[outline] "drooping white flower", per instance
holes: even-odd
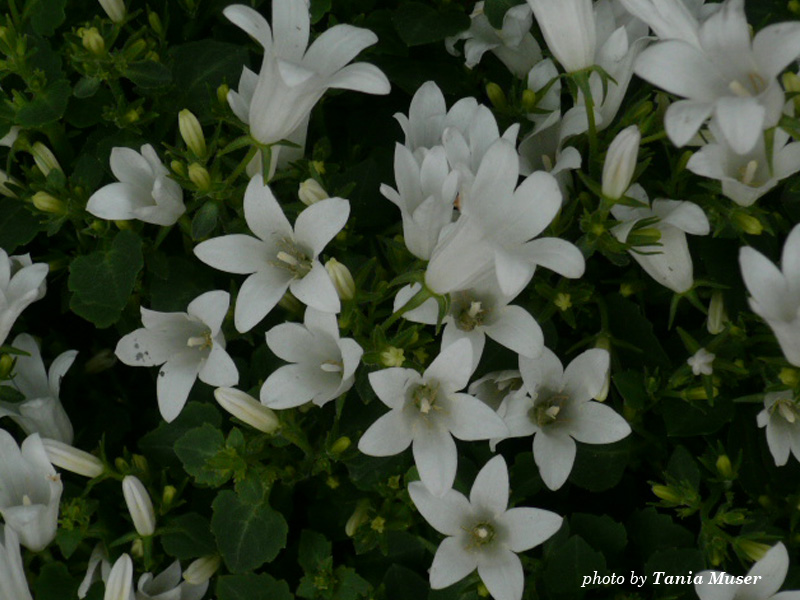
[[[468,498],[451,488],[438,498],[419,482],[409,484],[409,493],[416,507],[429,524],[446,537],[438,547],[430,569],[430,584],[433,589],[441,589],[459,581],[477,569],[483,582],[495,600],[520,600],[524,587],[524,571],[517,554],[542,544],[559,530],[563,521],[562,517],[550,511],[529,507],[508,508],[509,494],[509,482],[507,466],[502,456],[496,456],[484,465],[477,475]]]
[[[0,525],[0,600],[33,600],[26,578],[19,545],[19,539],[14,529],[6,525]]]
[[[572,469],[577,449],[575,441],[591,444],[606,444],[618,441],[630,434],[631,430],[627,422],[609,406],[592,400],[602,390],[609,367],[609,355],[606,350],[594,348],[583,352],[564,369],[560,361],[553,352],[546,348],[539,359],[520,358],[520,369],[524,385],[520,392],[507,396],[498,412],[508,426],[511,437],[525,437],[533,434],[533,454],[541,476],[548,489],[557,490],[565,483]]]
[[[467,67],[471,69],[479,63],[486,52],[491,51],[516,77],[523,78],[528,72],[542,57],[540,48],[530,32],[532,17],[530,6],[523,4],[511,7],[505,12],[501,30],[494,29],[484,13],[484,2],[479,0],[470,16],[471,20],[469,29],[455,36],[447,38],[445,42],[448,52],[455,56],[459,55],[454,45],[460,40],[465,40],[464,51]]]
[[[149,572],[141,575],[137,583],[136,594],[136,600],[200,600],[204,595],[209,585],[208,580],[198,585],[193,585],[182,580],[182,573],[180,562],[176,560],[166,569],[156,576]]]
[[[46,288],[45,280],[50,266],[45,263],[33,263],[29,254],[10,256],[0,248],[0,346],[4,343],[15,321],[27,306],[44,297]]]
[[[258,12],[245,5],[230,5],[223,11],[226,17],[258,42],[265,51],[258,75],[244,68],[238,92],[229,92],[228,101],[235,114],[250,127],[250,134],[262,144],[273,144],[286,139],[304,146],[309,115],[314,106],[329,88],[346,89],[372,94],[389,94],[390,85],[386,77],[376,66],[366,63],[347,64],[360,52],[378,41],[377,36],[368,30],[344,24],[335,25],[323,33],[309,46],[310,20],[308,4],[303,0],[275,0],[272,7],[272,26]],[[273,161],[277,154],[278,146],[273,151]]]
[[[787,463],[791,452],[795,457],[800,462],[800,404],[791,389],[765,394],[764,402],[765,408],[757,415],[757,423],[760,428],[766,428],[767,443],[776,465],[783,466]]]
[[[133,581],[134,572],[133,563],[129,555],[125,553],[120,556],[114,564],[110,571],[107,579],[105,580],[106,586],[103,600],[135,600]]]
[[[782,271],[762,254],[752,248],[746,247],[740,250],[739,260],[744,281],[751,297],[749,301],[752,310],[767,322],[775,335],[786,358],[793,365],[800,366],[800,225],[795,225],[784,244],[781,263]]]
[[[561,192],[554,176],[544,172],[534,172],[518,186],[519,162],[514,146],[502,139],[494,143],[484,156],[469,192],[461,198],[461,215],[457,221],[443,230],[427,268],[425,279],[428,287],[439,294],[467,289],[476,281],[493,271],[503,294],[514,296],[529,281],[538,265],[544,266],[564,276],[575,278],[583,274],[585,262],[581,252],[569,242],[556,238],[533,239],[544,231],[561,208]]]
[[[0,429],[0,510],[7,527],[13,528],[26,548],[35,552],[43,550],[53,539],[56,533],[60,499],[63,488],[60,478],[48,459],[38,433],[27,437],[20,447],[7,431]]]
[[[774,546],[758,561],[751,568],[741,582],[737,584],[734,577],[724,572],[716,571],[703,571],[697,574],[702,577],[702,583],[695,583],[695,590],[700,600],[797,600],[800,596],[800,591],[790,591],[778,592],[786,577],[789,566],[789,556],[785,545],[780,542]]]
[[[693,375],[711,375],[713,372],[713,368],[712,364],[716,357],[714,353],[709,352],[704,348],[700,348],[694,355],[687,359],[687,363],[692,369]]]
[[[238,381],[238,370],[225,349],[225,340],[221,329],[230,301],[230,295],[224,291],[211,291],[198,296],[188,305],[187,312],[164,313],[141,308],[143,327],[124,336],[117,345],[115,353],[121,361],[130,366],[146,366],[163,365],[159,371],[157,390],[159,409],[163,418],[169,422],[175,419],[180,413],[197,378],[211,386],[235,386]]]
[[[593,65],[597,40],[594,15],[591,0],[527,0],[543,34],[549,50],[567,72],[580,71]]]
[[[29,334],[20,334],[12,341],[12,346],[28,353],[30,356],[17,356],[13,378],[0,384],[14,388],[26,398],[22,403],[0,402],[0,418],[7,416],[16,422],[26,434],[38,433],[44,438],[50,438],[69,444],[73,442],[73,427],[59,399],[61,380],[74,361],[78,352],[74,350],[67,351],[59,355],[50,366],[49,374],[46,372],[37,342]]]
[[[735,152],[745,154],[753,148],[764,130],[775,125],[780,118],[784,103],[784,94],[776,78],[800,53],[800,23],[780,23],[763,28],[752,40],[744,9],[744,0],[727,0],[720,9],[701,24],[698,33],[700,47],[681,39],[662,41],[644,50],[636,61],[635,72],[643,79],[667,91],[685,99],[672,104],[665,114],[665,127],[670,140],[679,147],[687,144],[707,119],[713,115],[722,135]]]
[[[630,186],[634,172],[636,168],[641,135],[638,126],[632,125],[620,131],[609,146],[604,163],[602,175],[602,192],[605,197],[616,200],[622,198]]]
[[[310,401],[321,406],[349,390],[354,382],[354,375],[364,350],[351,338],[341,339],[335,314],[321,312],[309,307],[306,311],[303,325],[296,323],[285,323],[272,328],[266,335],[267,346],[280,358],[292,364],[279,368],[268,377],[261,388],[260,399],[263,404],[274,409],[283,409],[299,406]]]
[[[677,293],[687,292],[693,285],[693,265],[685,234],[706,235],[710,232],[710,225],[704,211],[695,204],[683,201],[659,199],[653,201],[649,208],[636,208],[619,204],[612,207],[612,215],[622,223],[611,229],[612,234],[621,242],[626,242],[637,223],[643,219],[658,217],[659,221],[651,226],[660,233],[659,243],[636,246],[636,251],[631,250],[629,253],[649,275],[659,283]],[[648,203],[646,192],[635,183],[628,191],[627,195],[643,202]]]
[[[153,147],[149,144],[144,144],[139,152],[127,147],[113,147],[110,157],[111,170],[118,182],[104,186],[91,195],[87,203],[86,210],[98,218],[109,220],[124,220],[137,219],[145,222],[163,226],[172,226],[185,211],[181,188],[178,183],[169,178],[169,171],[162,163]]]
[[[346,200],[339,198],[329,198],[315,203],[301,212],[293,229],[269,187],[265,185],[261,174],[251,178],[244,196],[244,213],[247,224],[256,237],[242,234],[231,234],[207,240],[194,248],[195,255],[206,264],[225,272],[249,275],[239,290],[234,315],[234,323],[237,330],[243,332],[250,330],[272,310],[288,289],[299,300],[308,306],[321,311],[337,313],[341,307],[338,294],[325,268],[318,259],[319,254],[347,222],[350,208]]]
[[[723,194],[741,206],[751,206],[762,196],[771,190],[782,180],[800,171],[800,142],[790,142],[790,136],[781,128],[775,128],[772,140],[771,158],[768,158],[766,144],[762,135],[752,150],[743,154],[736,153],[720,132],[716,123],[712,121],[710,127],[714,141],[704,146],[692,155],[686,165],[687,169],[698,175],[721,181]]]
[[[462,440],[479,440],[508,435],[507,428],[493,410],[476,398],[458,391],[466,387],[473,370],[472,349],[468,340],[460,340],[443,349],[422,375],[412,369],[395,367],[370,373],[369,380],[378,398],[391,409],[368,428],[359,441],[359,451],[372,456],[390,456],[402,452],[411,444],[416,465],[423,483],[434,495],[440,496],[453,485],[457,468],[457,452],[453,436]]]

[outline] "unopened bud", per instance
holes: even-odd
[[[0,169],[0,195],[12,198],[16,198],[16,194],[12,190],[5,185],[9,183],[16,185],[20,183],[13,178],[8,176],[6,172]]]
[[[114,223],[116,227],[120,230],[130,230],[134,227],[130,220],[115,220]]]
[[[710,334],[716,335],[724,331],[728,318],[724,303],[723,293],[717,290],[713,292],[709,305],[707,325],[707,329]]]
[[[742,211],[735,211],[732,216],[733,223],[742,231],[750,235],[760,235],[763,231],[763,226],[759,219]]]
[[[382,516],[377,516],[371,521],[370,525],[371,529],[379,533],[383,533],[385,528],[386,520]]]
[[[800,15],[800,0],[789,0],[788,4],[787,5],[789,11],[795,14]]]
[[[53,214],[64,214],[66,211],[66,206],[62,201],[43,191],[33,194],[32,201],[33,205],[40,211]]]
[[[61,170],[60,164],[51,150],[41,142],[35,142],[30,151],[38,168],[45,177],[49,174],[51,170]]]
[[[302,315],[305,309],[305,307],[291,292],[287,291],[278,302],[278,305],[290,312]]]
[[[682,504],[682,499],[670,486],[660,485],[653,485],[651,489],[654,494],[659,498],[668,502],[675,504]]]
[[[716,463],[716,468],[720,475],[726,479],[734,479],[734,473],[732,465],[730,459],[727,455],[723,454],[717,458]]]
[[[153,535],[156,524],[156,520],[152,502],[149,495],[141,481],[136,477],[132,475],[128,475],[123,480],[122,485],[124,498],[135,528],[138,534],[145,537]]]
[[[129,45],[125,50],[125,54],[127,59],[132,61],[138,59],[141,54],[147,50],[147,42],[143,39],[138,39]]]
[[[144,555],[144,546],[143,542],[141,538],[137,538],[132,542],[131,547],[131,555],[135,558],[142,558]]]
[[[221,84],[217,89],[216,93],[218,102],[223,105],[227,104],[227,100],[228,94],[230,90],[229,86],[226,84]]]
[[[316,171],[318,174],[323,175],[326,173],[324,162],[320,160],[315,160],[310,163]]]
[[[49,460],[54,466],[91,479],[98,477],[105,471],[104,466],[101,460],[93,455],[62,442],[52,439],[42,438],[42,444]]]
[[[610,387],[610,368],[605,371],[605,377],[603,385],[599,392],[595,395],[594,399],[600,402],[604,402],[607,398]],[[595,344],[595,348],[601,349],[607,352],[610,350],[610,341],[608,337],[604,336],[599,336]]]
[[[194,560],[186,569],[183,573],[183,579],[191,585],[200,585],[206,583],[218,570],[221,563],[221,557],[218,555],[207,555]]]
[[[314,178],[308,178],[299,185],[298,196],[301,201],[304,204],[308,206],[325,199],[330,198],[327,192]]]
[[[180,134],[190,151],[200,158],[204,157],[207,149],[202,128],[196,116],[188,109],[180,110],[178,117]]]
[[[747,539],[740,539],[735,542],[738,547],[738,549],[752,560],[757,561],[761,560],[771,548],[769,545],[751,540]]]
[[[535,110],[537,102],[537,96],[535,91],[531,89],[525,89],[522,93],[522,98],[521,102],[523,110],[527,113],[531,113]]]
[[[641,135],[637,125],[632,125],[621,131],[610,144],[604,164],[602,176],[602,193],[605,197],[616,200],[624,196],[630,185],[636,168]]]
[[[163,488],[162,494],[162,507],[167,507],[167,508],[171,506],[177,494],[177,489],[173,485],[168,485]]]
[[[335,455],[339,455],[346,451],[350,447],[352,442],[348,436],[342,436],[335,441],[331,447],[330,452]]]
[[[172,160],[170,163],[170,167],[174,173],[184,178],[187,174],[185,166],[181,161],[177,160]]]
[[[503,108],[507,106],[507,101],[504,93],[502,89],[499,85],[493,82],[491,82],[486,85],[486,94],[493,106],[497,108]]]
[[[107,348],[99,351],[87,361],[84,368],[86,373],[95,374],[102,372],[111,368],[116,364],[117,360],[116,356],[113,350]]]
[[[386,367],[400,367],[404,362],[404,349],[391,346],[381,352],[380,355],[381,364]]]
[[[564,312],[573,306],[571,300],[570,294],[560,292],[554,297],[553,301],[554,305],[560,310]]]
[[[662,234],[660,230],[654,227],[644,227],[646,228],[635,229],[628,235],[627,242],[633,246],[644,246],[656,244],[661,241]]]
[[[779,374],[779,378],[781,382],[785,385],[789,387],[796,387],[800,381],[800,373],[797,369],[789,368],[782,368]]]
[[[122,120],[124,124],[132,124],[138,122],[140,119],[140,109],[131,109],[125,113]]]
[[[97,28],[92,27],[90,28],[81,28],[79,32],[82,44],[84,48],[97,55],[102,55],[105,51],[105,45],[104,40]]]
[[[133,585],[133,564],[129,554],[122,554],[114,564],[109,573],[105,583],[105,593],[103,597],[104,600],[130,600],[135,597]]]
[[[226,387],[220,387],[215,390],[214,397],[223,409],[243,422],[264,433],[270,434],[275,432],[280,426],[280,422],[275,412],[244,392],[234,388]]]
[[[123,0],[98,0],[101,6],[113,23],[119,24],[124,21],[126,14],[126,9]]]
[[[353,537],[357,529],[368,520],[369,500],[363,499],[357,503],[355,510],[346,523],[345,528],[345,532],[348,537]]]
[[[339,262],[333,257],[326,262],[325,267],[336,289],[339,296],[342,300],[352,300],[355,295],[355,282],[348,268],[343,264]]]
[[[201,191],[205,191],[209,189],[211,185],[211,179],[207,169],[198,163],[192,163],[188,169],[188,177]]]
[[[12,356],[8,354],[2,354],[0,357],[0,379],[6,379],[10,376],[12,369],[14,365],[14,360]]]
[[[146,473],[149,468],[147,460],[143,455],[134,454],[131,458],[132,468],[142,473]]]
[[[159,35],[161,35],[163,31],[163,27],[159,15],[155,12],[150,11],[148,15],[148,21],[152,29]]]

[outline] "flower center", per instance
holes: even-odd
[[[752,160],[738,170],[739,181],[745,185],[752,186],[754,185],[755,176],[759,165],[756,160]]]
[[[559,420],[559,416],[562,412],[565,404],[569,397],[565,394],[561,393],[554,393],[542,400],[536,400],[533,407],[529,410],[529,417],[531,421],[540,427],[544,427],[551,425]]]
[[[493,542],[495,538],[495,530],[491,523],[487,522],[480,522],[469,531],[470,537],[468,548],[479,548],[487,545]]]
[[[31,506],[32,502],[30,498],[27,494],[24,494],[22,498],[22,505],[25,506]]]
[[[312,270],[312,260],[291,240],[287,238],[282,238],[278,244],[279,251],[276,256],[277,262],[271,263],[278,267],[288,270],[294,277],[298,279],[302,278]]]
[[[422,415],[426,416],[432,411],[436,411],[441,410],[441,406],[436,405],[439,386],[438,384],[427,384],[417,386],[412,393],[412,397],[414,404]]]
[[[201,350],[213,347],[213,342],[210,329],[208,330],[200,336],[196,336],[190,337],[187,341],[187,346],[192,348],[196,348]]]
[[[788,423],[793,424],[800,419],[800,407],[795,399],[789,398],[782,398],[774,403],[771,408],[771,412],[777,411]]]
[[[488,314],[488,310],[483,308],[481,301],[471,301],[469,306],[464,308],[460,311],[456,320],[456,324],[458,328],[464,331],[472,331],[475,327],[483,325],[485,318]]]
[[[766,82],[760,74],[755,72],[751,72],[747,74],[747,80],[743,83],[739,79],[732,80],[729,84],[729,90],[739,97],[751,97],[760,94],[767,86]]]

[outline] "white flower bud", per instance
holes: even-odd
[[[54,466],[90,478],[94,478],[100,476],[104,470],[104,466],[100,459],[93,455],[57,440],[44,438],[43,437],[42,441],[47,457]]]
[[[142,536],[152,536],[155,530],[156,520],[152,502],[149,495],[141,481],[136,476],[128,475],[123,480],[122,485],[124,497],[135,528],[138,534]]]
[[[189,585],[201,585],[209,580],[219,568],[222,558],[218,555],[207,555],[194,560],[183,573],[183,578]]]
[[[709,307],[707,325],[707,329],[710,334],[716,335],[724,331],[726,322],[728,321],[728,316],[724,305],[723,294],[721,291],[715,291],[712,295]]]
[[[636,167],[641,136],[637,125],[632,125],[621,131],[614,139],[609,147],[604,165],[602,177],[602,194],[608,198],[616,200],[624,196],[630,185]]]
[[[206,144],[202,128],[196,116],[188,109],[180,111],[178,117],[180,134],[189,149],[197,156],[203,158],[206,153]]]
[[[222,408],[235,417],[262,432],[270,434],[275,432],[280,426],[279,419],[273,411],[246,393],[234,388],[226,387],[220,387],[215,390],[214,394],[215,398]]]
[[[62,170],[60,164],[51,150],[46,146],[40,142],[35,142],[30,151],[36,164],[41,172],[46,176],[48,175],[51,170]]]
[[[117,559],[110,572],[107,580],[105,589],[104,600],[134,600],[133,575],[133,564],[129,554],[123,554]]]
[[[342,300],[350,300],[354,298],[355,292],[355,283],[351,273],[347,267],[332,257],[326,262],[325,267],[336,289],[339,296]]]
[[[119,24],[125,19],[126,13],[126,9],[123,0],[98,0],[101,6],[111,20],[115,23]]]
[[[299,198],[305,205],[309,206],[315,203],[328,198],[329,196],[326,190],[313,178],[309,178],[302,182],[299,187],[298,194]]]
[[[349,537],[353,537],[357,529],[368,520],[368,512],[370,507],[369,500],[363,499],[357,503],[355,510],[346,523],[345,528],[346,535]]]

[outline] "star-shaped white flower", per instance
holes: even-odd
[[[45,263],[32,263],[30,255],[23,255],[9,256],[4,250],[0,248],[0,346],[4,343],[15,321],[27,306],[44,297],[46,288],[45,280],[49,270],[49,265]]]
[[[208,240],[195,247],[195,255],[206,264],[225,272],[250,275],[241,286],[236,302],[234,324],[239,333],[249,331],[271,311],[288,289],[299,300],[308,306],[324,312],[337,313],[340,309],[339,296],[329,274],[318,258],[324,248],[346,224],[350,210],[349,201],[339,198],[328,198],[313,204],[301,212],[293,229],[272,192],[259,173],[251,179],[244,196],[244,213],[247,224],[256,237],[243,234],[226,235]]]
[[[717,571],[703,571],[697,574],[702,576],[703,583],[695,583],[695,590],[700,600],[800,600],[800,591],[788,591],[778,592],[786,577],[789,566],[789,556],[786,548],[783,543],[779,543],[774,546],[758,561],[749,570],[746,577],[752,578],[746,583],[725,583],[725,577],[732,577],[726,573]]]
[[[520,600],[524,587],[524,572],[517,553],[526,551],[546,541],[560,529],[564,518],[550,511],[528,507],[508,508],[509,494],[509,482],[507,466],[502,456],[497,456],[484,465],[475,480],[468,499],[461,493],[451,489],[438,498],[419,482],[409,484],[409,493],[416,507],[431,526],[447,537],[438,547],[430,571],[430,584],[433,589],[441,589],[461,580],[477,568],[479,575],[495,600]]]
[[[263,384],[260,394],[261,403],[273,409],[283,409],[295,407],[312,401],[319,407],[344,393],[352,387],[355,373],[364,350],[351,338],[340,339],[336,315],[306,308],[303,326],[297,323],[285,323],[272,328],[266,335],[267,345],[278,357],[291,363],[274,371]]]
[[[508,429],[494,411],[478,399],[458,391],[466,387],[473,370],[472,350],[468,340],[459,340],[441,351],[422,375],[412,369],[395,367],[370,373],[369,380],[378,398],[392,410],[378,419],[361,437],[358,447],[363,453],[373,456],[390,456],[402,452],[411,444],[416,465],[423,483],[435,495],[440,496],[453,486],[457,468],[457,451],[453,436],[462,440],[481,440],[508,435]]]
[[[762,254],[752,248],[746,247],[741,249],[739,259],[744,281],[751,296],[749,301],[751,309],[768,323],[775,335],[787,360],[795,366],[800,366],[800,225],[795,225],[784,244],[781,263],[782,271]]]
[[[800,462],[800,403],[791,390],[785,390],[766,394],[764,400],[765,408],[757,415],[757,423],[760,428],[766,428],[767,443],[776,465],[781,466],[787,464],[790,453]]]
[[[704,348],[700,348],[694,355],[687,359],[687,363],[692,369],[693,375],[711,375],[713,372],[713,368],[712,364],[716,357],[714,353],[709,352]]]
[[[73,427],[59,399],[61,380],[73,363],[77,355],[77,350],[69,350],[59,355],[52,363],[48,372],[46,372],[37,342],[29,334],[19,334],[12,343],[13,347],[27,352],[30,356],[18,356],[12,380],[0,382],[0,384],[14,388],[26,398],[20,403],[0,402],[0,418],[7,416],[16,422],[26,434],[38,433],[41,437],[53,439],[70,445],[73,440]]]
[[[147,366],[162,365],[157,382],[157,393],[159,409],[163,418],[170,423],[179,415],[197,378],[212,386],[230,387],[238,384],[238,370],[225,349],[225,341],[221,328],[230,303],[230,295],[224,291],[211,291],[198,296],[188,305],[186,313],[180,312],[164,313],[141,308],[143,327],[128,334],[117,343],[116,355],[122,362],[130,366]]]
[[[95,192],[88,200],[86,210],[98,218],[109,220],[124,220],[137,219],[145,222],[163,226],[173,225],[185,211],[181,188],[179,184],[168,177],[169,172],[162,163],[153,147],[149,144],[144,144],[139,152],[127,147],[113,147],[110,157],[111,170],[119,182],[106,185]]]
[[[508,426],[511,437],[525,437],[533,434],[533,454],[542,478],[549,489],[557,490],[565,483],[572,469],[577,449],[575,441],[591,444],[606,444],[619,441],[631,433],[629,424],[609,406],[592,400],[603,388],[609,366],[609,353],[602,349],[590,349],[579,355],[564,369],[560,361],[553,352],[546,348],[539,359],[520,358],[520,369],[525,386],[518,392],[507,396],[498,412]]]

